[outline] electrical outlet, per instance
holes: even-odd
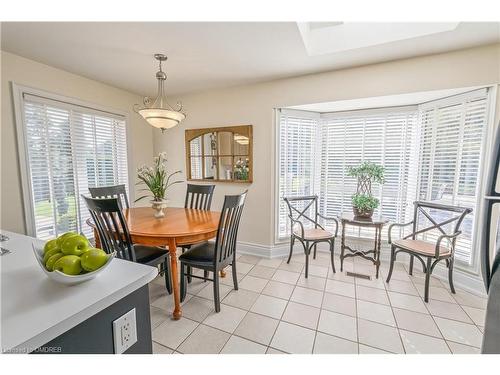
[[[124,352],[133,345],[133,344],[137,342],[136,312],[135,308],[134,308],[114,321],[113,322],[114,353],[119,354]]]

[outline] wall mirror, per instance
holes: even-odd
[[[185,131],[186,153],[186,167],[188,180],[220,181],[221,182],[244,182],[248,183],[252,182],[253,172],[253,163],[252,152],[253,146],[252,125],[246,125],[242,126],[236,126],[196,129],[188,129]]]

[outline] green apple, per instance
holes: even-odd
[[[59,247],[57,243],[57,239],[54,239],[50,240],[45,243],[43,251],[44,251],[44,254],[48,251],[54,248],[59,248]]]
[[[60,248],[62,245],[62,244],[66,238],[68,238],[72,236],[78,235],[78,233],[74,232],[66,232],[58,237],[56,241]]]
[[[62,243],[60,247],[62,252],[66,255],[74,255],[79,256],[89,249],[89,244],[87,238],[81,235],[74,235],[72,236],[67,236]]]
[[[54,271],[58,270],[68,275],[76,275],[80,274],[82,270],[80,257],[75,255],[64,255],[55,262],[53,266]]]
[[[53,248],[44,253],[43,260],[44,265],[50,257],[58,253],[61,253],[61,251],[59,247],[54,247],[56,248]]]
[[[81,260],[81,265],[84,270],[91,272],[96,270],[103,266],[107,262],[108,258],[108,254],[101,249],[94,248],[90,248],[89,250],[82,254],[80,258]]]
[[[45,264],[46,269],[51,272],[54,270],[54,265],[57,260],[64,256],[65,255],[59,252],[60,253],[57,253],[48,258],[48,259]]]

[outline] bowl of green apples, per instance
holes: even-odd
[[[59,283],[70,285],[84,282],[94,278],[109,266],[114,257],[114,254],[108,254],[101,249],[93,248],[87,238],[80,234],[73,232],[67,232],[54,239],[47,241],[43,248],[38,248],[33,245],[33,252],[38,263],[46,275],[51,279]]]

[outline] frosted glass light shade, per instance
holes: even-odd
[[[138,113],[150,124],[154,127],[162,129],[168,129],[174,127],[187,117],[181,112],[158,108],[145,108],[138,110]]]

